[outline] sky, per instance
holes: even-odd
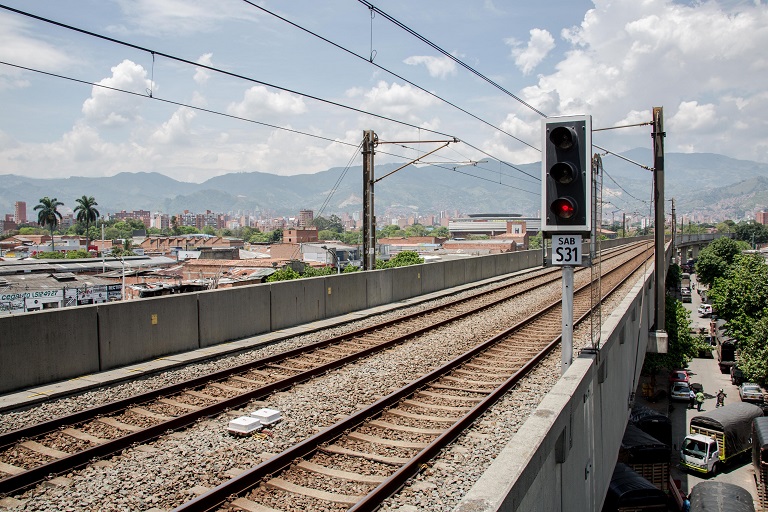
[[[591,114],[594,128],[625,127],[593,133],[593,143],[612,152],[651,146],[650,126],[626,126],[650,122],[653,107],[663,107],[666,152],[710,152],[768,164],[768,6],[760,0],[675,1],[669,0],[551,0],[547,2],[517,2],[497,0],[381,0],[375,13],[358,0],[289,1],[257,0],[0,0],[0,173],[45,178],[110,176],[122,172],[158,172],[181,181],[200,183],[219,174],[256,171],[292,176],[362,163],[358,148],[365,130],[375,130],[380,143],[375,163],[407,161],[444,144],[429,141],[459,139],[426,158],[431,162],[458,165],[496,158],[514,164],[540,161],[542,117]],[[81,30],[73,30],[5,9],[11,8]],[[82,30],[117,40],[108,42]]]

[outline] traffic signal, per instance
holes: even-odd
[[[542,147],[542,232],[551,233],[582,234],[589,237],[592,225],[591,116],[584,115],[549,118],[542,121],[543,142]]]

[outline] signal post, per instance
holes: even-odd
[[[541,212],[543,240],[552,238],[551,264],[562,266],[562,334],[561,338],[562,358],[561,368],[563,375],[573,362],[573,304],[574,266],[588,266],[592,263],[582,255],[582,237],[592,237],[592,179],[591,156],[592,149],[591,136],[591,115],[546,118],[542,123],[542,205]]]

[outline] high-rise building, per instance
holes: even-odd
[[[314,214],[313,210],[308,210],[304,209],[300,210],[298,220],[298,227],[303,228],[311,227],[314,219]]]
[[[15,210],[14,217],[14,222],[18,225],[23,224],[27,222],[26,211],[26,202],[22,201],[17,201],[14,206]]]
[[[762,224],[764,225],[768,224],[768,211],[760,211],[755,214],[755,219],[756,223]]]

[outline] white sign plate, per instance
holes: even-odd
[[[552,265],[571,266],[581,265],[581,261],[582,235],[552,235]]]

